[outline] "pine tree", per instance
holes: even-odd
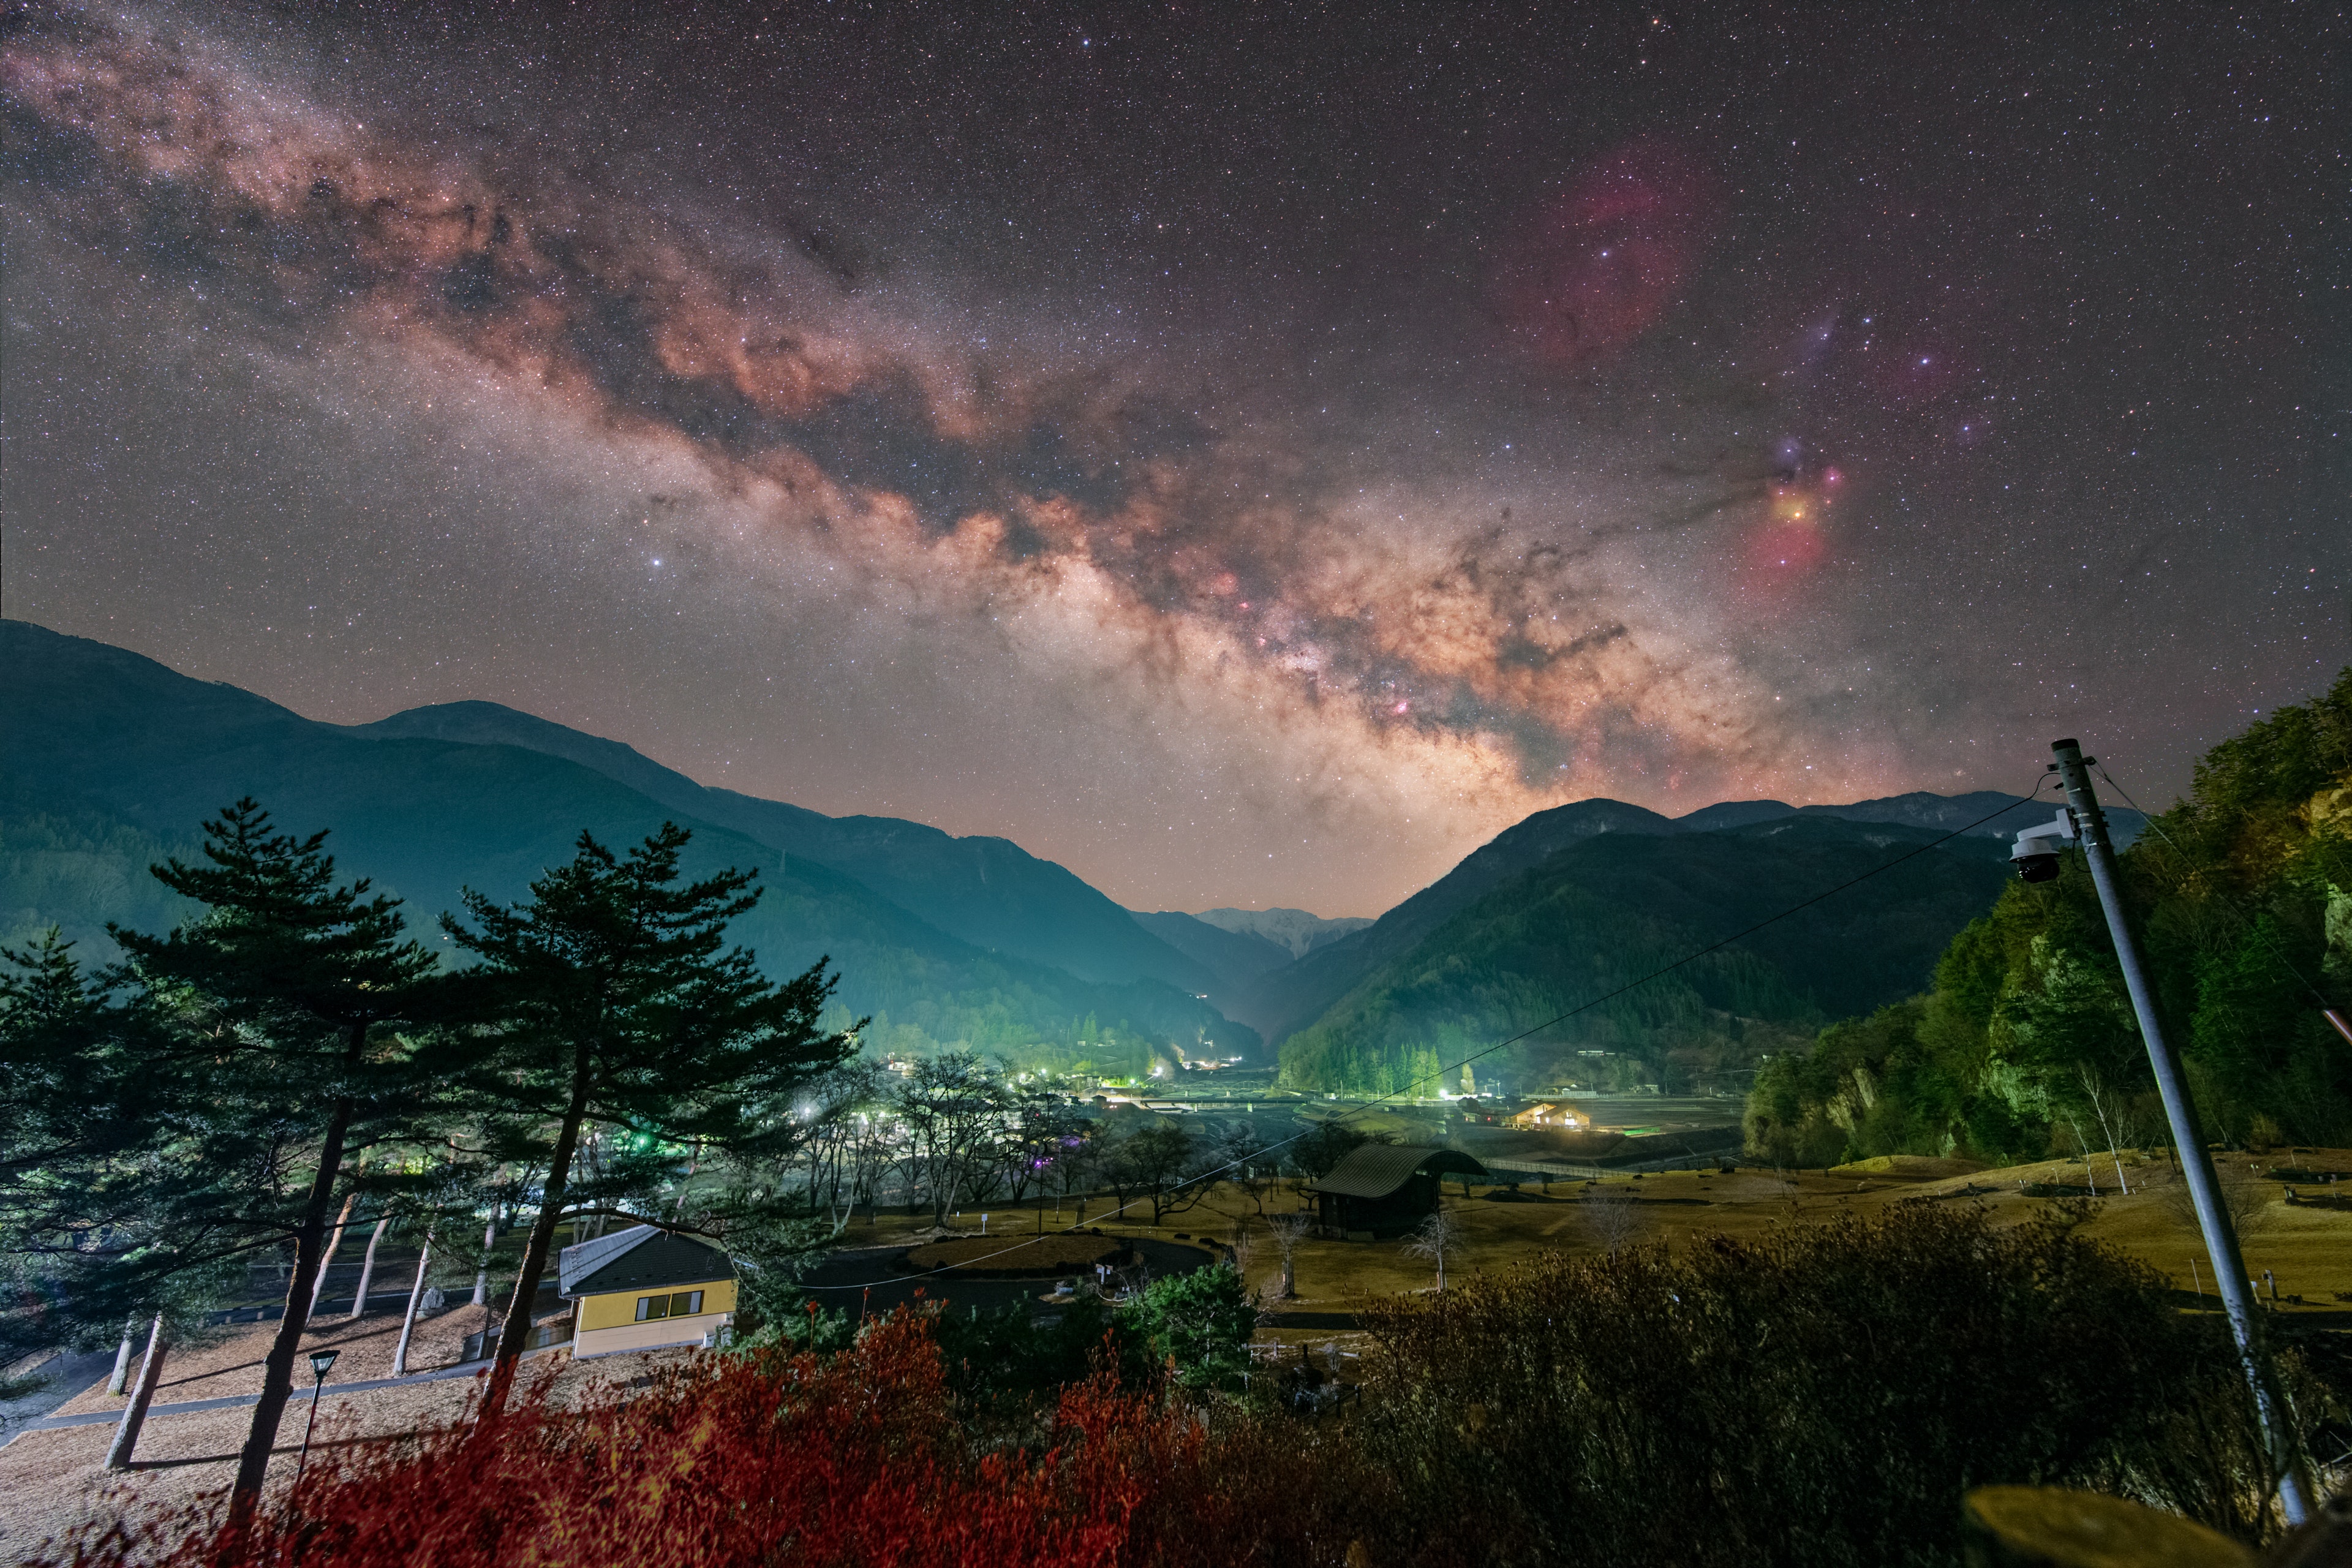
[[[0,949],[0,1251],[11,1297],[0,1318],[0,1356],[49,1345],[101,1342],[127,1321],[147,1346],[141,1376],[107,1461],[117,1469],[128,1464],[166,1352],[201,1330],[207,1313],[241,1284],[247,1236],[222,1213],[248,1206],[257,1173],[268,1165],[254,1148],[208,1137],[196,1059],[175,1050],[167,1014],[115,971],[89,975],[54,929],[26,951]]]
[[[212,1054],[202,1076],[209,1139],[268,1147],[274,1180],[266,1197],[289,1185],[284,1200],[234,1217],[247,1228],[279,1228],[295,1254],[283,1316],[264,1363],[264,1378],[232,1489],[232,1518],[246,1519],[258,1500],[307,1324],[330,1215],[355,1132],[408,1111],[416,1084],[408,1053],[391,1027],[418,1017],[435,956],[404,936],[398,900],[370,893],[366,879],[338,886],[323,831],[300,839],[273,831],[268,815],[247,797],[205,825],[204,866],[173,860],[152,870],[165,886],[208,909],[164,939],[109,926],[151,994],[169,997]]]
[[[669,823],[622,858],[583,832],[574,859],[531,884],[527,900],[504,908],[468,889],[464,898],[473,926],[444,917],[449,936],[480,963],[464,977],[488,1026],[447,1068],[483,1111],[509,1129],[506,1157],[537,1163],[546,1173],[483,1407],[499,1413],[531,1325],[531,1309],[561,1217],[575,1203],[573,1166],[586,1127],[607,1128],[624,1159],[609,1164],[588,1196],[611,1199],[667,1161],[658,1145],[698,1142],[718,1149],[746,1150],[791,1142],[790,1100],[806,1080],[851,1054],[853,1033],[825,1034],[818,1023],[834,986],[823,961],[784,984],[768,984],[747,949],[722,950],[725,926],[757,902],[752,874],[731,869],[681,885],[679,859],[691,834]]]
[[[88,1292],[65,1288],[64,1276],[83,1273],[105,1249],[116,1220],[99,1174],[146,1134],[160,1084],[138,1069],[140,1023],[115,1001],[108,981],[86,974],[68,942],[53,927],[26,950],[0,949],[0,1251],[12,1289],[0,1319],[0,1356],[12,1361],[26,1352],[104,1330],[79,1310]]]

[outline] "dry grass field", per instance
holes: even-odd
[[[2132,1192],[2117,1193],[2114,1161],[2100,1154],[2088,1174],[2080,1160],[1989,1169],[1963,1161],[1893,1158],[1826,1172],[1677,1172],[1518,1189],[1446,1187],[1445,1205],[1464,1222],[1464,1250],[1448,1264],[1449,1279],[1504,1268],[1536,1248],[1580,1253],[1639,1243],[1678,1247],[1710,1236],[1747,1237],[1909,1200],[1979,1203],[2016,1220],[2047,1209],[2051,1199],[2026,1195],[2027,1186],[2097,1187],[2100,1195],[2085,1230],[2153,1267],[2181,1290],[2213,1290],[2177,1172],[2165,1161],[2126,1154],[2123,1174]],[[2281,1182],[2247,1182],[2247,1196],[2260,1196],[2241,1220],[2242,1244],[2251,1275],[2272,1272],[2283,1311],[2352,1310],[2352,1149],[2279,1152],[2258,1163],[2261,1171],[2287,1166],[2341,1176],[2345,1207],[2289,1206]],[[1349,1314],[1363,1298],[1433,1289],[1432,1265],[1406,1254],[1403,1241],[1342,1242],[1309,1238],[1299,1245],[1295,1264],[1298,1299],[1270,1304],[1280,1313]],[[1246,1279],[1271,1296],[1280,1269],[1258,1207],[1235,1188],[1222,1187],[1158,1227],[1092,1216],[1107,1234],[1224,1241],[1249,1237]],[[1261,1336],[1286,1342],[1349,1338],[1344,1330],[1273,1326]],[[1267,1216],[1297,1209],[1301,1201],[1286,1189],[1264,1203]],[[887,1218],[876,1227],[875,1242],[893,1239]],[[2224,1156],[2243,1173],[2248,1156]]]

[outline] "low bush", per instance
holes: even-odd
[[[1378,1348],[1360,1441],[1370,1462],[1405,1489],[1409,1518],[1442,1512],[1454,1523],[1449,1552],[1486,1563],[1875,1565],[1958,1563],[1959,1500],[1969,1488],[1992,1483],[2052,1484],[2115,1491],[2180,1511],[2248,1540],[2271,1527],[2263,1507],[2273,1483],[2235,1360],[2219,1324],[2174,1312],[2150,1271],[2081,1234],[2079,1208],[2002,1230],[1982,1207],[1923,1202],[1749,1243],[1718,1237],[1676,1258],[1654,1247],[1573,1259],[1553,1255],[1426,1299],[1381,1301],[1364,1315]],[[2305,1426],[2336,1408],[2333,1397],[2291,1353],[2281,1368]]]
[[[780,1344],[698,1359],[653,1384],[561,1410],[541,1390],[504,1419],[386,1445],[314,1449],[310,1479],[242,1543],[225,1543],[204,1510],[85,1534],[51,1565],[510,1568],[617,1564],[1033,1565],[1452,1568],[1454,1564],[1957,1565],[1962,1495],[1994,1482],[2087,1487],[2172,1508],[2252,1542],[2268,1531],[2271,1478],[2221,1324],[2174,1311],[2153,1275],[2084,1236],[2077,1204],[2006,1229],[1979,1206],[1920,1203],[1748,1243],[1718,1238],[1679,1256],[1635,1246],[1608,1257],[1540,1258],[1431,1297],[1368,1304],[1370,1393],[1339,1420],[1304,1421],[1186,1384],[1163,1352],[1232,1326],[1219,1280],[1164,1292],[1156,1316],[1075,1310],[1051,1329],[1019,1318],[905,1312],[864,1325],[832,1356]],[[2281,1354],[2281,1382],[2304,1431],[2344,1419],[2342,1352],[2316,1345]]]

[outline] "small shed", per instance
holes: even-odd
[[[706,1342],[732,1319],[737,1293],[735,1272],[727,1252],[706,1242],[651,1226],[636,1226],[562,1249],[559,1262],[559,1295],[575,1303],[575,1358]]]
[[[1487,1181],[1490,1173],[1477,1160],[1456,1150],[1423,1146],[1364,1144],[1352,1151],[1311,1189],[1316,1199],[1318,1225],[1327,1234],[1369,1238],[1402,1234],[1437,1209],[1441,1178],[1448,1173]]]

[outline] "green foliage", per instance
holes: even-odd
[[[154,867],[154,878],[203,912],[163,937],[110,928],[130,965],[89,979],[57,939],[7,957],[17,973],[0,985],[0,1049],[10,1136],[0,1177],[6,1252],[51,1293],[57,1329],[69,1337],[110,1336],[127,1315],[196,1313],[241,1285],[245,1258],[298,1243],[297,1268],[315,1267],[324,1213],[350,1149],[398,1133],[415,1111],[421,1085],[397,1028],[425,1008],[434,957],[405,936],[396,900],[373,894],[364,879],[339,886],[320,834],[299,839],[273,831],[268,815],[246,799],[206,824],[201,859]]]
[[[241,1290],[252,1222],[273,1206],[276,1174],[251,1129],[218,1113],[189,1057],[173,1051],[169,1017],[136,991],[121,995],[121,975],[89,976],[54,929],[27,950],[0,949],[0,1359],[61,1343],[93,1349],[112,1343],[126,1320],[163,1313],[182,1343],[190,1340],[205,1313]]]
[[[1226,1267],[1215,1266],[1156,1279],[1118,1313],[1124,1325],[1159,1358],[1172,1363],[1178,1383],[1189,1388],[1237,1388],[1249,1364],[1248,1344],[1255,1330],[1257,1309],[1237,1272]]]
[[[474,927],[445,916],[444,931],[479,963],[460,978],[488,1032],[461,1031],[441,1066],[464,1072],[466,1088],[489,1112],[536,1126],[593,1121],[652,1138],[743,1148],[790,1121],[777,1113],[808,1078],[850,1055],[850,1040],[818,1026],[834,984],[820,964],[783,985],[768,984],[751,951],[724,947],[727,925],[758,902],[751,874],[729,871],[681,885],[680,854],[691,835],[671,824],[622,858],[583,833],[574,859],[533,883],[529,901],[504,908],[476,893],[466,899]]]
[[[1285,1080],[1298,1088],[1356,1093],[1435,1093],[1441,1069],[1545,1019],[1595,1002],[1814,893],[1918,848],[1937,837],[1922,830],[1805,817],[1723,832],[1665,837],[1604,833],[1558,851],[1453,918],[1411,951],[1380,968],[1281,1050]],[[1929,850],[1857,889],[1609,999],[1479,1067],[1523,1085],[1593,1069],[1562,1055],[1574,1049],[1610,1051],[1627,1079],[1682,1089],[1732,1077],[1760,1051],[1793,1047],[1830,1017],[1892,1002],[1926,980],[1937,952],[1996,895],[2003,876],[1985,840]]]
[[[831,1226],[820,1221],[778,1215],[772,1206],[738,1198],[717,1218],[726,1248],[738,1271],[738,1301],[734,1321],[739,1344],[767,1344],[787,1342],[808,1347],[812,1329],[818,1331],[818,1348],[827,1348],[831,1318],[823,1313],[811,1317],[812,1300],[799,1284],[806,1266],[835,1239]],[[713,1217],[703,1211],[695,1216],[708,1225]]]
[[[169,930],[197,912],[199,907],[146,875],[145,867],[174,858],[187,858],[198,852],[194,843],[171,842],[88,808],[49,813],[0,803],[0,942],[21,948],[51,929],[81,948],[86,961],[103,963],[115,952],[105,929],[110,922],[144,930]]]
[[[446,934],[480,962],[452,983],[477,1023],[447,1038],[434,1061],[494,1131],[499,1153],[545,1172],[522,1268],[499,1353],[498,1380],[508,1376],[529,1325],[528,1307],[566,1205],[640,1197],[668,1164],[658,1143],[706,1142],[729,1152],[787,1152],[805,1132],[791,1112],[802,1087],[854,1051],[848,1035],[824,1031],[819,1022],[833,987],[821,962],[795,979],[772,986],[747,949],[726,946],[727,926],[759,902],[751,874],[730,868],[694,881],[680,880],[688,831],[669,823],[622,858],[583,831],[573,858],[533,882],[528,900],[507,908],[469,890],[466,901],[471,927],[445,915]],[[583,1129],[595,1124],[614,1132],[616,1156],[597,1179],[574,1189],[574,1160]]]
[[[2221,1325],[2177,1314],[2147,1269],[2088,1239],[2063,1215],[2004,1228],[1984,1208],[1920,1202],[1823,1226],[1783,1229],[1752,1243],[1718,1238],[1674,1258],[1654,1247],[1573,1259],[1552,1254],[1425,1299],[1383,1299],[1363,1313],[1377,1347],[1366,1419],[1351,1424],[1370,1461],[1408,1489],[1408,1516],[1444,1516],[1461,1561],[1804,1564],[1945,1564],[1958,1562],[1959,1499],[1969,1487],[2002,1483],[2073,1486],[2131,1495],[2249,1538],[2263,1529],[2255,1508],[2273,1483]],[[2341,1398],[2291,1354],[2284,1373],[2305,1424],[2341,1411]]]
[[[92,1271],[100,1250],[88,1244],[87,1218],[95,1176],[136,1144],[146,1108],[132,1092],[141,1082],[107,986],[87,978],[68,942],[53,927],[26,950],[0,948],[0,1286],[7,1291],[0,1310],[0,1355],[10,1360],[64,1339],[90,1342],[103,1331],[96,1321],[73,1322],[70,1306],[79,1293],[60,1289],[61,1276]]]
[[[2198,764],[2194,796],[2164,815],[2120,858],[2124,883],[2209,1135],[2241,1144],[2261,1130],[2299,1143],[2352,1141],[2352,1052],[2320,1011],[2352,997],[2352,669],[2324,697],[2278,712],[2214,749]],[[2093,887],[2078,863],[2053,883],[2010,885],[1992,910],[1951,942],[1927,995],[1822,1031],[1809,1052],[1780,1054],[1762,1067],[1746,1112],[1750,1150],[1779,1163],[1812,1165],[1885,1153],[1967,1153],[1996,1161],[2045,1157],[2054,1147],[2126,1145],[2160,1134],[2140,1040]]]
[[[788,1275],[746,1271],[739,1277],[739,1302],[730,1349],[736,1353],[748,1354],[774,1346],[822,1353],[835,1353],[855,1342],[858,1324],[846,1310],[824,1308],[798,1289]]]
[[[274,831],[268,816],[248,796],[205,823],[201,862],[169,861],[152,868],[156,880],[205,910],[164,937],[109,927],[130,963],[113,981],[139,994],[118,1012],[83,992],[78,1020],[58,1013],[34,1032],[37,1051],[75,1059],[58,1081],[135,1057],[142,1098],[107,1149],[68,1150],[12,1193],[19,1244],[32,1248],[60,1307],[90,1331],[154,1311],[187,1311],[189,1294],[235,1279],[242,1254],[293,1245],[293,1267],[282,1321],[273,1339],[233,1492],[240,1509],[257,1496],[325,1247],[326,1215],[353,1151],[407,1131],[425,1085],[402,1029],[431,1011],[436,956],[407,938],[396,899],[372,893],[365,879],[338,885],[323,832],[301,838]],[[34,981],[59,996],[72,987],[54,949],[37,957]]]
[[[1150,1386],[1155,1380],[1156,1357],[1125,1312],[1114,1313],[1097,1299],[1083,1296],[1050,1320],[1033,1319],[1027,1307],[1016,1305],[993,1312],[942,1307],[933,1320],[933,1331],[950,1385],[963,1400],[982,1406],[1019,1405],[1085,1380],[1101,1366],[1119,1370],[1132,1385]]]

